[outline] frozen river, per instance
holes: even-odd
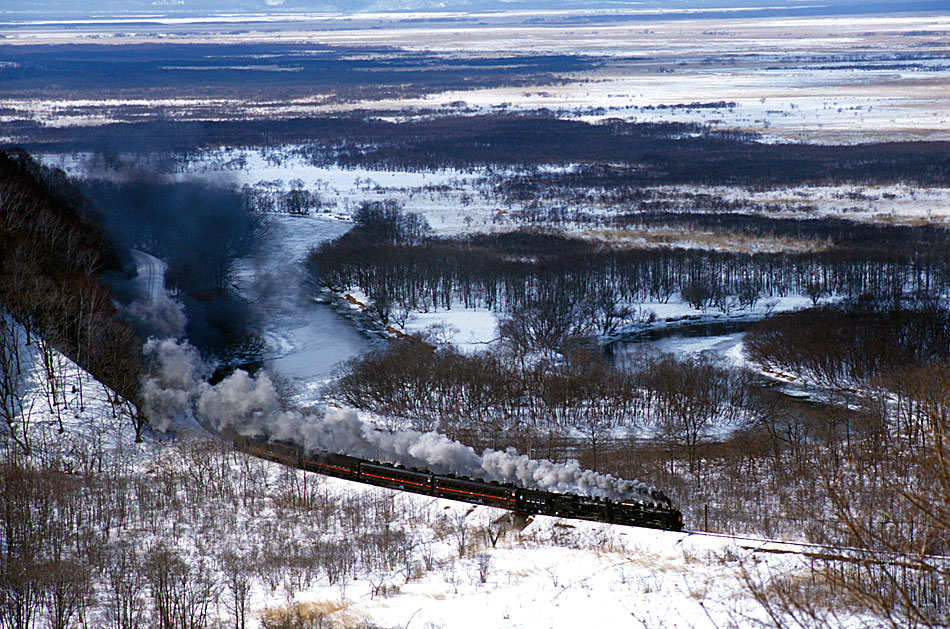
[[[746,361],[743,352],[743,343],[746,331],[753,323],[752,319],[722,322],[711,322],[679,327],[662,327],[643,331],[638,338],[613,342],[605,348],[615,365],[635,364],[643,352],[656,352],[673,354],[681,358],[701,354],[710,354],[724,360],[730,365],[743,365]]]
[[[238,288],[251,300],[262,314],[262,332],[267,342],[267,367],[291,382],[295,401],[302,403],[315,400],[317,389],[325,383],[339,364],[370,349],[372,342],[328,305],[313,301],[314,288],[308,282],[303,263],[310,248],[322,242],[338,237],[350,228],[350,223],[326,219],[277,215],[268,217],[268,228],[255,256],[242,260],[238,267]]]

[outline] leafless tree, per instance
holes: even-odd
[[[145,623],[145,609],[144,600],[146,589],[146,581],[143,571],[142,559],[132,544],[120,543],[113,548],[106,562],[106,572],[108,587],[107,609],[111,626],[115,629],[135,629]]]
[[[682,446],[687,450],[690,472],[696,472],[698,448],[706,435],[707,428],[727,410],[729,393],[728,372],[704,357],[680,361],[668,356],[659,358],[641,375],[643,384],[655,397],[660,431],[669,447],[671,461],[677,447]]]
[[[60,434],[64,431],[62,417],[66,404],[65,390],[66,386],[66,359],[59,353],[54,344],[46,335],[37,336],[37,346],[39,350],[40,362],[42,366],[42,384],[44,396],[50,415],[56,418]]]
[[[589,298],[588,304],[594,324],[600,333],[605,336],[613,334],[620,328],[631,321],[634,312],[632,308],[622,302],[616,288],[609,284],[603,284],[595,290],[593,296]]]
[[[43,593],[42,602],[45,609],[49,629],[65,629],[70,626],[74,616],[81,616],[83,611],[89,606],[92,595],[92,583],[90,567],[81,561],[66,559],[44,563],[40,570]]]
[[[235,551],[226,551],[219,558],[220,565],[225,575],[225,584],[230,596],[226,604],[234,620],[234,629],[246,629],[247,617],[251,591],[253,585],[252,576],[252,568],[253,564],[249,557]]]
[[[462,511],[458,511],[449,516],[449,529],[457,550],[459,557],[464,557],[468,548],[470,524],[467,521],[468,512]]]
[[[0,467],[0,531],[5,542],[0,550],[0,622],[5,629],[29,629],[43,601],[43,565],[47,557],[48,546],[53,539],[50,527],[57,519],[55,495],[48,476],[14,464]]]
[[[33,407],[25,405],[23,397],[28,368],[21,353],[21,328],[5,313],[0,310],[0,417],[6,426],[9,436],[25,455],[30,455],[30,432],[29,425]]]
[[[209,617],[210,608],[217,601],[219,590],[203,558],[199,558],[194,564],[190,564],[178,555],[176,551],[163,546],[156,546],[149,551],[145,564],[145,570],[153,603],[154,615],[153,624],[160,629],[198,629],[204,627]]]
[[[518,355],[523,356],[532,351],[555,352],[567,338],[585,335],[590,330],[591,321],[589,317],[585,316],[583,304],[573,304],[562,295],[552,293],[533,297],[513,308],[499,321],[499,331],[502,338]]]
[[[491,556],[487,553],[480,553],[475,556],[475,564],[479,581],[482,584],[486,583],[492,571],[492,567]]]

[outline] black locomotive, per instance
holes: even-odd
[[[339,454],[325,453],[308,454],[301,447],[291,444],[265,441],[234,436],[233,442],[236,449],[255,456],[304,470],[369,484],[437,497],[502,508],[523,515],[537,514],[677,531],[683,528],[682,513],[668,504],[669,500],[659,492],[655,493],[656,502],[620,501],[522,488],[514,485],[466,478],[448,474],[435,474],[426,470],[413,469]]]

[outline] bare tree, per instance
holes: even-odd
[[[4,465],[0,470],[0,534],[5,543],[0,548],[0,627],[7,629],[30,629],[43,599],[43,571],[44,555],[52,538],[50,525],[56,521],[56,498],[46,476],[16,465]]]
[[[57,561],[46,562],[40,569],[43,592],[42,599],[50,629],[65,629],[70,626],[74,616],[80,615],[89,604],[92,594],[92,583],[90,567],[81,561],[62,559]]]
[[[717,294],[717,288],[710,283],[701,279],[695,279],[685,284],[681,288],[681,297],[691,306],[705,312],[711,304],[715,301]]]
[[[153,602],[154,614],[153,625],[161,629],[198,629],[204,626],[208,618],[209,608],[217,601],[219,590],[202,558],[193,564],[189,564],[174,551],[162,546],[157,546],[149,551],[145,564],[146,573]]]
[[[476,566],[480,583],[486,583],[491,573],[491,556],[487,553],[479,553],[475,558]]]
[[[62,415],[66,405],[65,391],[66,387],[66,360],[57,350],[46,335],[36,337],[43,377],[41,379],[45,399],[51,415],[56,418],[60,433],[65,431],[62,419]]]
[[[620,328],[632,320],[633,310],[627,305],[621,303],[619,293],[612,285],[606,284],[599,287],[589,299],[588,304],[594,324],[602,335],[607,336],[613,334]]]
[[[108,587],[108,604],[110,624],[115,629],[135,629],[145,623],[145,609],[144,600],[146,584],[141,557],[133,545],[121,543],[114,547],[106,563],[106,572]]]
[[[455,542],[459,557],[464,557],[468,546],[468,538],[470,525],[467,521],[467,517],[470,512],[457,511],[453,513],[449,518],[450,533]]]
[[[583,304],[573,304],[564,295],[547,294],[527,299],[524,303],[512,308],[509,312],[499,323],[499,331],[503,340],[512,347],[517,354],[522,356],[532,351],[553,352],[559,349],[564,341],[572,337],[583,336],[590,331],[591,322]]]
[[[231,597],[225,603],[234,619],[234,629],[246,629],[247,616],[253,582],[251,577],[253,564],[247,556],[233,551],[226,551],[219,558],[220,566],[225,576],[225,585]]]
[[[24,364],[24,356],[21,356],[21,328],[5,313],[0,310],[0,416],[7,428],[9,436],[25,455],[30,455],[29,423],[33,406],[26,408],[23,397],[26,380],[26,370],[30,367]]]

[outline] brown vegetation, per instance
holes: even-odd
[[[26,431],[13,425],[12,390],[22,369],[18,347],[22,344],[39,343],[49,388],[47,399],[53,412],[60,412],[62,387],[84,385],[64,381],[63,366],[56,358],[54,348],[73,359],[128,400],[138,399],[138,374],[142,373],[141,341],[118,316],[110,293],[100,279],[103,273],[119,271],[121,266],[116,254],[104,236],[81,211],[88,210],[77,191],[59,174],[44,170],[23,153],[12,155],[0,153],[0,333],[0,366],[5,371],[2,379],[3,417],[12,435],[19,435],[20,446],[27,452]],[[7,314],[22,328],[25,338],[20,339],[14,325],[6,319]],[[136,420],[137,429],[141,429],[143,422]]]

